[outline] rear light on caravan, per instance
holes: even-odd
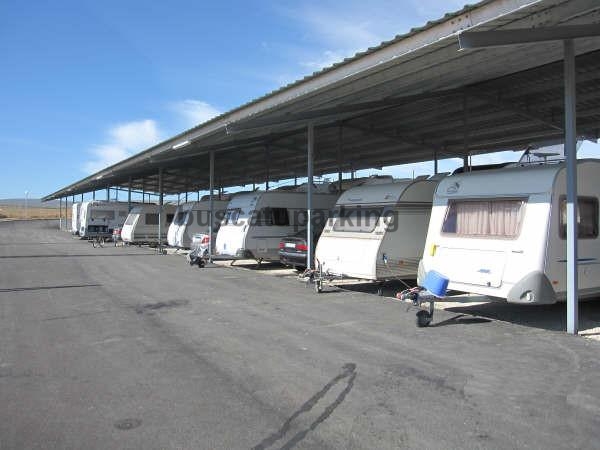
[[[284,249],[285,245],[285,244],[282,240],[279,244],[279,249],[281,249],[279,250]]]
[[[301,251],[307,251],[308,249],[307,245],[305,244],[298,243],[297,245],[296,243],[295,249]]]
[[[209,236],[204,236],[203,238],[202,236],[201,244],[206,245],[208,244],[210,239]]]

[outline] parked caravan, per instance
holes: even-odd
[[[146,243],[158,241],[159,210],[160,206],[155,204],[142,204],[134,207],[127,217],[121,231],[121,238],[124,242],[133,243]],[[166,204],[163,207],[163,212],[160,216],[162,223],[161,242],[166,241],[167,235],[167,230],[172,222],[175,214],[175,206]]]
[[[301,186],[298,190],[280,190],[247,192],[238,194],[229,202],[216,239],[216,254],[235,258],[252,258],[258,260],[279,261],[279,244],[282,237],[287,236],[306,228],[307,210],[307,195]],[[317,186],[313,195],[312,211],[316,221],[325,221],[329,216],[330,209],[334,206],[338,193],[331,193],[329,189],[335,190],[331,184]]]
[[[193,236],[199,233],[208,234],[210,219],[210,201],[204,197],[201,201],[184,203],[177,208],[173,222],[170,224],[167,237],[169,246],[180,248],[190,248]],[[229,203],[229,199],[213,199],[213,208],[215,216],[213,218],[213,243],[215,242],[216,236],[218,230],[225,211]]]
[[[512,303],[529,304],[544,304],[565,300],[566,293],[566,168],[564,163],[520,166],[490,171],[467,173],[451,176],[441,181],[436,190],[426,244],[419,270],[419,280],[423,280],[428,271],[434,270],[449,278],[449,289],[502,298]],[[579,293],[581,297],[600,294],[600,250],[599,225],[600,160],[580,160],[577,165],[578,197],[578,261]]]
[[[80,212],[82,203],[78,202],[74,202],[72,206],[72,214],[71,218],[72,222],[71,227],[71,233],[75,235],[79,234],[80,224]]]
[[[416,277],[418,264],[422,254],[431,212],[433,194],[438,183],[438,179],[429,179],[425,177],[414,180],[396,180],[382,184],[364,184],[350,189],[342,194],[336,202],[334,217],[329,219],[318,242],[315,253],[315,266],[324,278],[345,277],[369,280],[383,280]]]
[[[129,211],[128,203],[124,202],[88,201],[81,204],[79,218],[79,233],[80,237],[84,238],[88,237],[88,231],[97,234],[99,227],[107,225],[108,229],[108,233],[112,234],[114,228],[121,227],[125,221]]]

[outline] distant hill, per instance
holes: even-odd
[[[25,198],[15,198],[11,199],[0,199],[0,205],[8,206],[21,207],[25,207],[26,201],[29,208],[59,208],[59,200],[54,200],[47,202],[42,202],[41,199],[36,199],[30,198],[26,200]],[[64,208],[64,201],[63,206]]]

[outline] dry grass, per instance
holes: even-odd
[[[25,209],[24,207],[14,206],[8,206],[0,205],[0,219],[59,219],[59,208],[41,208],[37,207]],[[68,220],[70,220],[71,214],[70,208],[67,211]],[[64,219],[64,208],[62,214]]]

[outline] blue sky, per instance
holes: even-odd
[[[3,0],[0,4],[0,100],[0,143],[5,164],[0,185],[0,198],[24,197],[27,190],[30,197],[40,197],[188,128],[354,53],[462,7],[462,0],[284,1],[239,1],[219,2],[191,1],[150,2],[144,1],[66,1],[56,2]],[[399,176],[431,172],[431,164],[427,163],[390,171]],[[507,156],[479,157],[482,162]],[[597,152],[589,146],[587,152]]]

